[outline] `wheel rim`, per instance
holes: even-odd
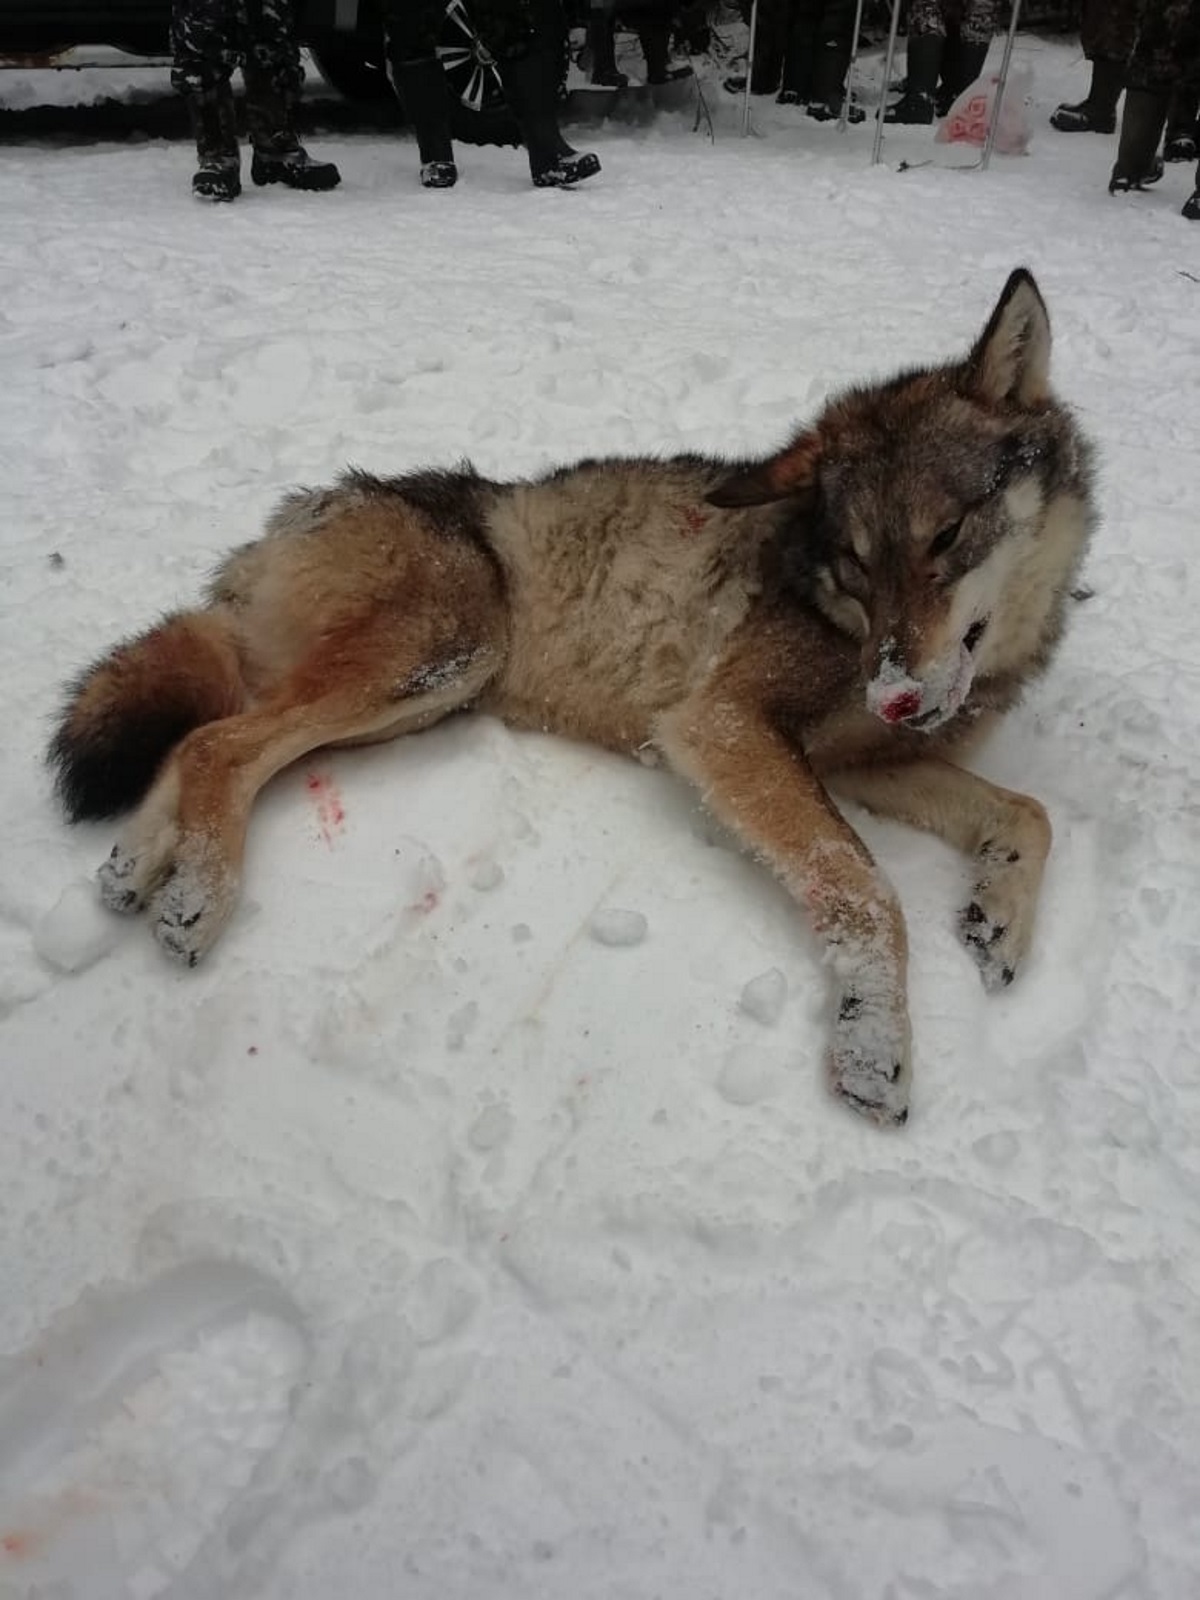
[[[452,94],[470,111],[477,114],[503,105],[505,98],[497,64],[471,22],[462,0],[448,0],[441,42],[437,47],[437,56],[449,83]]]

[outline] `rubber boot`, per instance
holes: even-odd
[[[1051,114],[1050,123],[1056,130],[1066,132],[1095,132],[1109,135],[1116,129],[1116,107],[1125,84],[1126,69],[1124,62],[1098,59],[1092,62],[1092,77],[1090,89],[1084,100],[1074,105],[1062,104]]]
[[[1160,180],[1163,175],[1163,163],[1157,152],[1167,115],[1168,95],[1141,89],[1129,89],[1126,93],[1120,133],[1117,161],[1110,178],[1109,193],[1120,193],[1143,189]]]
[[[558,124],[557,111],[558,72],[554,55],[536,44],[525,53],[498,62],[502,83],[510,106],[518,122],[527,151],[533,184],[538,187],[569,187],[600,172],[600,162],[594,154],[576,152],[563,137]]]
[[[967,42],[960,39],[948,40],[942,66],[941,81],[936,98],[936,108],[939,116],[945,116],[956,99],[979,78],[983,71],[990,46],[988,41]]]
[[[807,107],[807,114],[815,120],[825,122],[839,119],[844,99],[845,82],[851,54],[851,45],[848,41],[830,40],[822,46],[817,56],[813,76],[812,94]],[[847,114],[847,123],[856,124],[865,121],[865,114],[858,106],[851,104]]]
[[[907,83],[904,95],[884,112],[884,123],[931,124],[934,120],[936,90],[945,50],[945,38],[938,34],[917,34],[909,37],[907,48]]]
[[[392,70],[394,85],[405,114],[416,134],[420,161],[420,180],[423,187],[434,189],[454,187],[458,176],[451,135],[449,93],[444,71],[435,56],[405,61],[392,60]]]
[[[240,153],[233,94],[227,78],[212,89],[187,94],[186,102],[197,149],[197,169],[192,179],[192,191],[199,198],[220,202],[234,200],[241,193]]]
[[[247,122],[253,148],[251,178],[258,187],[279,182],[292,189],[307,191],[327,191],[340,184],[340,172],[334,163],[314,161],[301,144],[295,129],[296,94],[283,87],[248,53],[243,65]]]

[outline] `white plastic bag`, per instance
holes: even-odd
[[[997,96],[999,73],[988,73],[964,90],[954,102],[938,127],[935,137],[938,142],[963,142],[983,147],[986,142],[988,128]],[[1033,74],[1028,62],[1010,68],[993,149],[1005,154],[1025,154],[1033,136],[1028,107],[1032,92]]]

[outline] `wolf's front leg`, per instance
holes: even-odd
[[[657,739],[671,765],[698,786],[711,810],[773,868],[790,892],[808,908],[816,927],[829,944],[837,985],[830,1073],[833,1090],[858,1111],[879,1122],[901,1124],[908,1118],[911,1043],[906,990],[907,940],[902,913],[894,893],[861,840],[839,814],[800,752],[777,730],[766,710],[737,686],[716,681],[661,719]]]
[[[1031,797],[1004,789],[939,758],[880,768],[864,768],[836,774],[830,781],[835,789],[880,814],[935,833],[969,856],[976,864],[977,876],[968,902],[959,915],[959,934],[980,968],[986,987],[998,988],[1011,983],[1031,940],[1042,877],[1051,842],[1051,827],[1043,807]]]

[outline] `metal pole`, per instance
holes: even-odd
[[[750,25],[742,126],[742,137],[746,137],[750,131],[751,117],[751,87],[756,36],[758,0],[752,0],[750,16]]]
[[[901,0],[892,0],[892,6],[882,92],[878,113],[871,160],[872,166],[880,161],[884,125],[883,120],[889,83],[893,66]]]
[[[847,71],[843,101],[838,123],[838,131],[846,132],[855,71],[859,49],[861,23],[864,0],[857,0],[854,24],[852,52]]]
[[[1021,9],[1022,0],[1012,0],[1012,10],[992,114],[989,123],[985,146],[980,165],[984,171],[988,168],[999,123]]]

